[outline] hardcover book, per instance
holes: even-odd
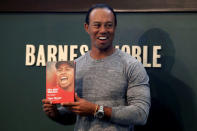
[[[65,102],[74,102],[74,98],[75,82],[75,62],[73,61],[60,61],[58,62],[47,62],[46,71],[46,99],[50,100],[53,104],[59,104]]]

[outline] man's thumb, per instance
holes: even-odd
[[[75,99],[76,101],[80,100],[80,98],[77,94],[76,92],[75,95]]]

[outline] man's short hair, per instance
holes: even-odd
[[[55,65],[56,69],[57,69],[61,66],[59,65],[66,64],[73,68],[74,66],[74,62],[72,61],[58,61]]]
[[[104,8],[108,9],[112,12],[114,16],[115,26],[117,25],[117,21],[116,14],[113,9],[113,8],[106,4],[97,4],[93,6],[88,10],[88,11],[86,15],[85,23],[89,25],[89,17],[91,12],[95,9],[100,8]]]

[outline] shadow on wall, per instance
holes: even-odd
[[[196,114],[194,102],[194,94],[191,88],[182,81],[173,76],[171,72],[173,66],[175,61],[175,55],[176,51],[172,41],[168,33],[158,28],[152,28],[144,33],[139,40],[139,46],[147,45],[151,47],[155,45],[161,45],[162,48],[159,53],[161,56],[158,63],[162,63],[162,68],[147,68],[147,72],[150,78],[151,102],[151,107],[149,117],[146,126],[135,126],[135,131],[185,131],[194,130],[195,122],[193,122],[194,118]],[[188,76],[187,72],[182,72],[187,76]],[[152,58],[151,54],[150,53],[148,58]],[[153,62],[151,59],[147,61]],[[180,69],[185,69],[184,66]],[[183,66],[185,65],[178,65]],[[152,50],[149,51],[152,52]],[[186,78],[189,79],[191,78]]]

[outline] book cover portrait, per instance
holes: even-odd
[[[53,102],[51,103],[57,104],[65,102],[74,102],[74,98],[75,80],[75,65],[74,61],[60,61],[58,62],[48,62],[46,68],[46,99],[47,99]]]

